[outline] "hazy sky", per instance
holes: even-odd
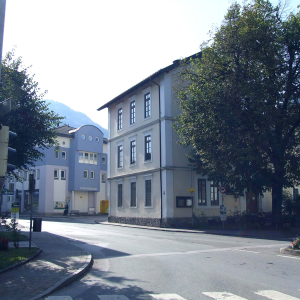
[[[107,129],[107,110],[97,111],[99,107],[158,70],[171,64],[173,60],[189,56],[199,51],[199,46],[203,41],[208,39],[208,33],[212,26],[219,26],[232,0],[226,0],[88,0],[6,0],[6,11],[3,50],[3,56],[16,45],[16,56],[22,56],[24,66],[32,66],[31,70],[42,91],[49,90],[45,98],[64,103],[73,109],[85,113],[94,121]],[[295,10],[300,0],[290,0],[290,8]]]

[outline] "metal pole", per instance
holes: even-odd
[[[33,193],[29,192],[28,198],[30,205],[30,228],[29,243],[29,250],[31,249],[32,233],[32,194]]]
[[[193,214],[194,216],[193,211],[194,202],[193,199],[193,193],[191,190],[191,195],[192,207],[192,228],[194,225],[194,219]],[[191,188],[192,190],[192,169],[191,171]]]

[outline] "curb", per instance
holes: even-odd
[[[37,252],[28,258],[20,262],[10,266],[0,271],[0,274],[10,271],[10,270],[18,267],[23,265],[27,263],[33,259],[41,253],[42,251],[40,248]]]
[[[89,262],[85,264],[82,268],[78,269],[71,274],[62,279],[56,283],[54,285],[43,292],[27,300],[36,300],[45,297],[51,293],[61,288],[66,286],[70,283],[74,281],[89,270],[92,266],[93,262],[93,259],[91,253],[84,251],[86,258]]]
[[[286,248],[280,248],[280,253],[283,254],[287,254],[295,256],[299,256],[300,258],[300,250],[295,250],[290,247]]]

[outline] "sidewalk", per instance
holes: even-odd
[[[40,254],[28,262],[9,271],[0,274],[0,290],[1,300],[33,300],[42,298],[59,288],[67,285],[88,270],[92,263],[92,259],[91,254],[84,251],[74,245],[67,242],[67,239],[45,232],[32,232],[32,246],[36,246],[42,250]],[[22,242],[23,245],[30,242]],[[23,233],[30,234],[27,232],[22,232]]]

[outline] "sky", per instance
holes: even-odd
[[[186,57],[198,52],[202,42],[208,40],[210,29],[219,27],[229,7],[234,1],[230,0],[91,0],[7,0],[5,20],[3,48],[3,56],[15,47],[15,57],[21,56],[24,67],[31,66],[29,72],[38,83],[41,91],[49,91],[44,98],[63,103],[73,109],[84,113],[104,128],[108,128],[108,115],[107,108],[99,112],[98,108],[131,87],[155,72],[171,64],[174,60]],[[295,11],[300,0],[289,0],[289,9]],[[279,2],[274,0],[270,1],[276,4]]]

